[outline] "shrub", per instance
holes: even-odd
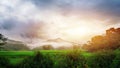
[[[120,53],[117,53],[115,59],[114,58],[112,65],[111,63],[111,68],[120,68]]]
[[[49,55],[44,56],[44,55],[39,52],[38,51],[35,55],[35,56],[28,57],[20,64],[19,68],[52,68],[53,66],[53,62],[50,58]]]
[[[89,58],[87,61],[88,66],[91,68],[110,68],[110,66],[112,62],[115,57],[114,53],[110,52],[101,52],[97,53],[94,55],[90,57]]]
[[[8,68],[9,66],[9,60],[5,57],[0,57],[0,68]]]
[[[81,56],[79,51],[78,51],[72,51],[74,52],[69,52],[61,57],[62,58],[60,62],[59,60],[58,66],[55,68],[85,68],[85,62],[86,62],[84,57],[82,55]]]

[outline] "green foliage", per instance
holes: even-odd
[[[85,65],[86,61],[84,57],[81,55],[80,51],[70,51],[72,52],[68,52],[67,54],[62,55],[62,59],[58,62],[58,65],[54,68],[85,68],[86,66]]]
[[[0,68],[8,68],[9,66],[9,60],[5,57],[1,57],[0,55]]]
[[[1,33],[0,36],[0,49],[1,51],[4,50],[3,44],[4,46],[6,44],[7,38],[5,38]]]
[[[101,52],[103,51],[99,52],[95,53],[96,54],[90,57],[89,58],[87,61],[87,65],[91,68],[110,68],[111,63],[112,65],[113,60],[115,57],[114,53],[109,51],[107,52]]]
[[[28,57],[20,64],[19,68],[52,68],[53,66],[53,61],[50,59],[49,55],[46,55],[46,56],[42,54],[39,52],[38,51],[35,55],[35,56]]]
[[[31,50],[37,51],[35,50],[54,50],[54,47],[52,45],[48,44],[49,45],[45,45],[37,47]]]
[[[34,51],[26,52],[11,52],[5,53],[7,52],[2,52],[2,54],[0,54],[0,56],[3,56],[1,57],[0,58],[0,66],[1,66],[0,68],[120,68],[120,50],[114,50],[116,51],[109,50],[111,51],[107,50],[89,53],[84,51],[77,50],[63,51],[55,51],[47,50],[49,51],[44,51],[40,52],[42,51],[32,52]]]
[[[83,48],[89,51],[94,51],[107,50],[114,50],[120,48],[120,28],[115,28],[117,29],[113,28],[109,28],[111,29],[106,30],[106,34],[104,35],[100,35],[92,37],[91,41],[87,44],[84,45]]]
[[[120,53],[117,53],[115,59],[114,58],[112,65],[111,63],[111,68],[120,68]]]

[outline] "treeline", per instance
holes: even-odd
[[[112,50],[119,49],[120,47],[120,28],[115,28],[117,29],[113,28],[109,28],[111,29],[106,30],[106,34],[105,35],[101,35],[95,36],[90,40],[92,41],[90,41],[86,44],[84,44],[82,48],[86,50],[91,51],[104,50]]]
[[[77,49],[84,49],[88,51],[92,51],[107,50],[111,50],[120,49],[120,28],[111,28],[105,31],[107,32],[103,35],[100,35],[92,37],[90,41],[86,44],[82,45],[82,48],[81,45],[70,43],[73,45],[71,46],[67,46],[69,47],[63,46],[57,48],[52,47],[54,46],[48,44],[48,45],[39,46],[39,47],[32,49],[35,50],[62,50]],[[0,50],[5,50],[5,46],[7,39],[8,38],[5,38],[1,33],[0,35]],[[24,46],[21,46],[26,48],[20,48],[23,49],[27,49],[28,51],[28,48]],[[13,48],[13,46],[10,47],[10,45],[6,47],[11,48]],[[15,45],[17,45],[16,43]],[[22,45],[21,43],[20,45]],[[15,47],[14,49],[16,49]]]
[[[111,28],[105,31],[107,32],[103,35],[99,35],[92,37],[90,41],[87,43],[82,45],[81,43],[81,45],[77,44],[77,45],[73,43],[72,42],[72,46],[67,46],[69,47],[63,46],[61,46],[57,48],[52,47],[52,45],[44,45],[36,48],[33,50],[54,50],[52,49],[59,50],[63,50],[78,49],[83,49],[89,51],[93,52],[91,51],[109,50],[113,50],[120,49],[120,28]]]

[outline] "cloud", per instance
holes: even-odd
[[[12,22],[12,24],[9,20],[9,22],[5,22],[1,24],[0,25],[1,27],[0,32],[6,36],[12,39],[26,41],[28,40],[29,41],[33,39],[41,39],[46,37],[44,34],[44,30],[43,29],[44,23],[43,22],[35,23],[34,21],[26,22],[28,23],[24,22],[26,23],[22,22],[17,21],[19,22]]]
[[[39,10],[33,5],[35,4],[33,4],[27,0],[15,0],[17,1],[11,0],[2,0],[0,3],[0,33],[2,33],[8,36],[8,37],[13,38],[15,39],[16,37],[23,40],[23,39],[28,38],[26,39],[39,38],[43,38],[43,33],[42,35],[43,29],[42,29],[44,25],[43,23],[45,22],[42,22],[40,18],[39,20],[35,18],[37,17],[36,16],[40,15],[39,14]],[[39,35],[38,33],[39,31]]]
[[[51,6],[54,2],[54,0],[30,0],[31,2],[40,7],[47,7]]]
[[[23,25],[19,26],[21,28],[22,26],[21,32],[19,33],[21,37],[30,39],[39,38],[45,38],[44,34],[43,36],[44,30],[43,32],[44,24],[43,22],[35,23],[36,22],[32,23],[34,22],[28,22],[30,23],[24,24],[24,27]]]
[[[91,23],[94,21],[92,20],[97,20],[98,23],[104,22],[104,25],[109,26],[118,26],[120,22],[119,20],[120,14],[119,15],[120,10],[119,5],[120,7],[120,1],[116,0],[78,0],[1,0],[0,3],[0,32],[6,35],[11,38],[26,40],[24,39],[30,39],[41,38],[39,39],[51,37],[55,38],[63,36],[62,35],[62,29],[63,31],[65,27],[67,27],[80,23],[79,25],[81,25],[81,21],[84,20],[86,21],[87,20]],[[91,19],[92,21],[92,22],[90,21]]]
[[[102,12],[106,12],[104,13],[112,15],[116,16],[120,16],[119,11],[120,13],[120,1],[118,0],[108,0],[110,1],[106,0],[102,0],[102,2],[101,2],[97,5],[98,9],[96,9]]]
[[[16,21],[12,19],[7,19],[9,20],[4,20],[0,22],[0,29],[7,30],[11,30],[14,26],[15,28],[15,25],[17,21]]]
[[[64,15],[68,15],[73,14],[79,16],[83,15],[83,17],[93,18],[96,19],[103,20],[110,19],[110,23],[115,22],[113,23],[117,22],[116,23],[118,22],[120,18],[120,13],[119,15],[120,10],[119,5],[120,7],[120,1],[116,0],[108,0],[110,1],[106,0],[89,0],[91,1],[87,0],[30,0],[35,6],[36,4],[36,6],[39,10],[44,11],[44,10],[47,11],[59,12]]]

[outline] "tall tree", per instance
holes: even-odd
[[[6,44],[7,38],[5,38],[1,33],[0,35],[0,50],[3,49],[4,45]]]

